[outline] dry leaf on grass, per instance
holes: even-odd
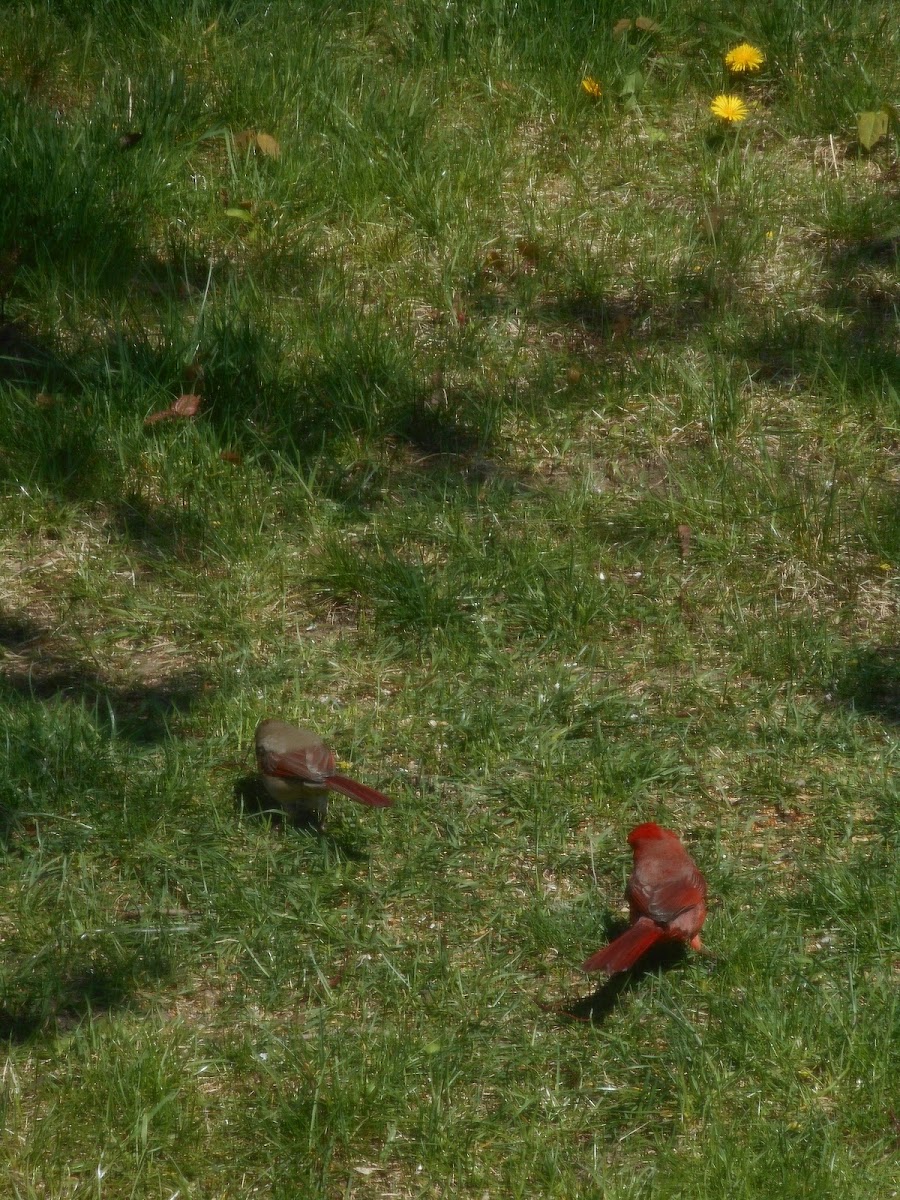
[[[175,418],[190,418],[196,416],[202,404],[202,397],[194,393],[187,393],[180,396],[167,408],[151,414],[146,418],[144,424],[149,425]]]
[[[265,155],[272,158],[279,159],[281,155],[281,148],[279,142],[271,135],[264,133],[257,133],[255,139],[257,148]]]
[[[622,18],[615,23],[612,30],[613,36],[621,36],[629,32],[633,29],[646,33],[657,32],[661,29],[661,26],[650,18],[641,16],[632,20],[628,18]]]
[[[249,150],[258,151],[268,157],[279,159],[281,155],[281,147],[276,138],[269,134],[258,132],[254,130],[245,130],[232,135],[232,140],[235,151],[245,153]]]

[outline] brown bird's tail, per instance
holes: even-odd
[[[388,797],[375,789],[339,774],[333,774],[326,777],[323,781],[325,787],[350,797],[365,805],[375,807],[393,807],[393,801]]]
[[[587,973],[603,970],[610,975],[626,970],[630,967],[652,946],[658,941],[666,937],[664,929],[650,918],[641,917],[627,930],[612,942],[589,957],[582,965],[581,969]]]

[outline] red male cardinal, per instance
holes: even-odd
[[[674,832],[653,823],[645,823],[633,829],[627,839],[633,850],[633,870],[626,886],[626,896],[630,905],[632,925],[615,940],[589,957],[581,966],[585,972],[604,970],[610,975],[629,969],[655,942],[680,939],[699,951],[703,947],[699,934],[706,917],[706,881]]]
[[[302,814],[322,819],[326,813],[328,792],[333,791],[349,796],[363,804],[375,807],[391,807],[392,800],[375,789],[335,772],[335,758],[328,746],[315,734],[275,719],[267,719],[260,722],[255,733],[255,745],[258,767],[264,784],[270,796],[290,814]]]

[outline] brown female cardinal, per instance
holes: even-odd
[[[308,816],[321,821],[326,814],[328,791],[342,793],[366,805],[376,807],[392,807],[393,801],[375,789],[335,772],[335,758],[329,747],[314,733],[275,719],[265,719],[258,724],[255,734],[255,745],[258,768],[268,794],[291,816]]]
[[[679,940],[690,944],[694,949],[703,950],[700,934],[706,916],[706,881],[674,832],[653,823],[645,823],[633,829],[627,839],[633,850],[633,870],[626,886],[626,896],[630,906],[632,925],[615,940],[589,957],[581,966],[585,972],[603,970],[610,975],[629,969],[652,945],[662,941]]]

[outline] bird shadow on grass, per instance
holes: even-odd
[[[258,775],[252,773],[243,776],[236,781],[233,790],[234,800],[240,815],[251,819],[268,820],[273,827],[280,828],[291,827],[315,833],[322,833],[322,824],[313,814],[292,818],[282,809],[273,803],[266,791]]]
[[[679,965],[686,958],[686,947],[680,942],[657,943],[646,953],[632,969],[608,977],[602,976],[599,986],[589,995],[551,1005],[539,1005],[543,1010],[565,1020],[597,1025],[602,1024],[617,1006],[621,998],[637,988],[647,975],[660,975]],[[628,926],[624,923],[612,936],[616,936]]]
[[[327,822],[320,821],[312,814],[289,815],[279,807],[274,806],[257,774],[248,774],[238,779],[233,788],[234,801],[240,816],[254,820],[267,820],[274,829],[293,830],[310,835],[327,844],[341,855],[351,861],[361,862],[368,859],[368,854],[346,838],[334,835],[329,829]]]

